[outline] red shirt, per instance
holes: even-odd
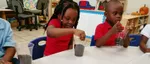
[[[104,23],[98,25],[96,28],[94,39],[96,40],[100,38],[106,34],[112,27],[106,20]],[[105,46],[112,46],[116,45],[115,41],[118,35],[119,34],[113,34],[106,42],[104,45]]]
[[[46,47],[44,53],[45,56],[53,54],[59,52],[63,51],[68,49],[69,45],[69,43],[70,41],[73,36],[72,34],[68,35],[67,35],[56,38],[52,38],[47,36]],[[55,26],[55,28],[61,28],[61,24],[60,20],[56,19],[52,19],[54,20],[50,20],[52,21],[48,24],[51,25]]]

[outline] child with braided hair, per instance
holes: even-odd
[[[78,23],[80,11],[79,7],[77,3],[71,0],[61,0],[56,7],[54,11],[54,13],[48,23],[46,27],[47,32],[47,36],[46,47],[44,53],[45,56],[53,54],[59,52],[70,49],[71,47],[72,49],[73,41],[73,35],[75,35],[79,37],[81,39],[79,40],[84,40],[85,38],[85,32],[81,30],[77,29],[76,28]]]

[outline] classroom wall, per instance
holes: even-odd
[[[7,5],[6,0],[0,0],[0,8],[4,8],[8,6]]]
[[[125,14],[128,14],[139,10],[140,7],[144,6],[145,3],[150,9],[150,0],[127,0],[127,4]],[[91,5],[95,6],[96,4],[96,0],[86,0],[89,1]],[[81,0],[75,0],[73,1],[79,2]],[[149,18],[149,24],[150,22],[150,17]],[[148,14],[150,15],[150,13]]]
[[[81,10],[80,13],[80,17],[77,28],[85,31],[86,35],[91,37],[91,36],[95,34],[95,30],[97,25],[104,22],[105,18],[104,17],[104,12],[102,11],[93,11]]]
[[[150,9],[150,0],[128,0],[126,12],[129,13],[133,12],[134,11],[138,11],[139,10],[142,5],[143,7],[145,3]]]
[[[144,4],[148,5],[146,6],[149,7],[149,12],[150,10],[150,0],[128,0],[126,12],[125,10],[125,13],[129,14],[127,13],[132,13],[132,12],[137,11],[141,8],[140,7],[144,6]],[[149,24],[150,22],[150,17],[149,18]],[[150,15],[150,11],[149,14]]]

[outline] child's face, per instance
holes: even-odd
[[[108,20],[112,23],[114,24],[118,22],[118,21],[122,21],[121,20],[123,12],[123,8],[122,4],[118,3],[119,4],[110,4],[108,8],[108,11],[104,14],[106,14],[107,20]]]
[[[70,8],[68,8],[65,13],[62,20],[63,20],[62,25],[63,23],[63,27],[68,28],[72,28],[74,25],[77,19],[78,14],[77,10]]]

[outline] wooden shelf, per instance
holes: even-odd
[[[136,25],[134,26],[137,27],[141,26],[141,24],[140,24]]]
[[[131,32],[133,34],[139,34],[140,32],[140,27],[143,25],[148,23],[148,19],[149,15],[123,15],[121,22],[122,25],[125,26],[129,26],[133,23],[134,28],[135,27]]]

